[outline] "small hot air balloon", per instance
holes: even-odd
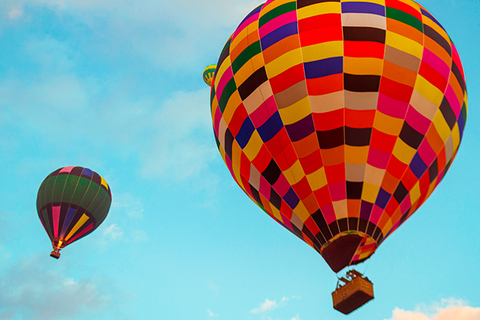
[[[81,167],[68,166],[59,169],[51,173],[42,183],[39,189],[37,199],[37,209],[38,215],[53,245],[53,250],[50,255],[57,259],[60,257],[60,250],[75,241],[89,234],[93,231],[104,221],[110,208],[112,197],[110,188],[106,181],[97,173],[87,168]]]
[[[467,114],[467,94],[462,65],[455,46],[440,23],[423,7],[414,1],[398,0],[353,1],[341,0],[269,0],[252,11],[240,24],[226,43],[218,61],[211,93],[211,110],[214,132],[219,151],[232,176],[245,193],[262,209],[280,224],[319,252],[334,272],[367,260],[384,240],[411,216],[425,201],[444,177],[457,153],[463,133]],[[352,312],[351,308],[343,308],[344,313]],[[351,273],[352,278],[358,279],[357,273]]]
[[[211,86],[213,77],[214,74],[216,69],[216,65],[210,65],[206,67],[203,72],[203,78],[205,82],[208,86]]]

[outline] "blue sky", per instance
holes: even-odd
[[[338,278],[316,252],[280,226],[253,204],[234,182],[216,150],[209,113],[209,90],[200,76],[205,66],[216,62],[226,40],[246,14],[261,2],[255,1],[212,0],[206,1],[120,0],[1,0],[0,6],[0,221],[0,319],[107,319],[290,320],[343,319],[347,317],[332,309],[331,294]],[[373,281],[376,299],[349,316],[357,320],[480,320],[480,281],[476,275],[480,261],[479,169],[480,143],[478,39],[480,4],[477,0],[423,0],[422,4],[436,16],[454,40],[463,62],[469,93],[469,112],[465,134],[458,155],[448,174],[428,201],[382,245],[370,260],[358,268]],[[58,261],[50,258],[51,244],[37,216],[35,204],[38,187],[49,172],[67,165],[87,166],[101,174],[112,187],[113,203],[108,217],[94,233],[66,248]]]

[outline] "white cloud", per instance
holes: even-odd
[[[8,270],[2,270],[0,277],[0,318],[5,319],[74,319],[81,315],[86,315],[92,312],[99,313],[111,304],[112,296],[104,292],[105,287],[97,286],[96,281],[92,278],[71,279],[64,276],[59,271],[50,270],[38,259],[19,261]],[[61,303],[57,302],[60,296]]]
[[[207,314],[209,319],[213,319],[219,315],[217,314],[213,312],[212,312],[210,308],[207,308]]]
[[[111,224],[111,225],[105,228],[103,233],[106,238],[113,240],[117,240],[122,238],[124,231],[123,233],[123,229],[116,224]]]
[[[18,8],[12,8],[8,13],[8,18],[14,20],[20,18],[23,14],[23,10]]]
[[[477,308],[466,305],[466,302],[458,299],[451,298],[449,299],[444,299],[439,303],[435,303],[429,306],[422,305],[417,307],[415,311],[409,311],[397,308],[393,311],[392,316],[389,320],[480,320],[480,308]]]
[[[264,302],[260,304],[260,306],[249,311],[252,313],[262,313],[273,310],[283,305],[288,301],[294,299],[296,299],[296,297],[288,298],[284,296],[278,303],[276,300],[269,300],[267,297]]]

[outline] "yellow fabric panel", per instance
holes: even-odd
[[[416,150],[408,145],[400,139],[397,139],[392,153],[396,158],[405,164],[409,164],[413,158],[416,152]]]
[[[412,188],[409,193],[410,195],[411,202],[414,203],[420,198],[421,194],[420,185],[419,180]]]
[[[302,179],[305,175],[305,174],[299,160],[297,160],[289,169],[283,172],[289,184],[291,185],[295,184]]]
[[[400,134],[404,121],[404,119],[395,118],[385,114],[379,111],[377,111],[375,115],[373,126],[373,128],[382,132],[390,135],[397,136]]]
[[[298,20],[304,19],[307,18],[314,16],[330,13],[336,13],[341,14],[341,3],[339,2],[322,2],[324,3],[319,3],[311,5],[301,8],[297,10],[297,16]]]
[[[305,222],[310,216],[310,214],[305,206],[301,200],[293,210],[296,215],[300,218],[302,222]]]
[[[452,130],[452,136],[453,146],[454,150],[457,150],[459,146],[460,142],[460,135],[459,130],[458,123],[456,122]]]
[[[279,211],[275,206],[271,205],[270,208],[272,213],[274,217],[283,223],[284,223],[284,222]]]
[[[380,187],[380,185],[371,184],[371,183],[364,182],[363,185],[361,198],[365,201],[372,203],[375,203]]]
[[[238,144],[238,143],[235,139],[232,143],[232,166],[234,177],[238,184],[243,188],[241,176],[240,172],[241,162],[241,158],[242,150]]]
[[[259,152],[263,144],[263,142],[257,131],[255,130],[252,135],[249,141],[243,150],[245,154],[250,161],[254,161],[253,160]]]
[[[100,175],[101,181],[101,185],[103,185],[108,191],[109,189],[109,187],[105,179],[101,176]]]
[[[447,141],[447,140],[451,133],[450,128],[444,118],[442,113],[439,110],[435,116],[433,120],[433,123],[437,132],[443,141],[443,142]]]
[[[74,235],[77,230],[85,224],[85,222],[89,220],[89,217],[84,213],[69,233],[65,239],[67,241]]]
[[[302,51],[304,62],[308,62],[320,60],[329,58],[334,57],[339,57],[343,56],[343,41],[330,41],[303,47]]]
[[[304,118],[308,115],[311,114],[311,110],[309,101],[308,96],[290,106],[286,108],[278,109],[284,125],[287,125],[295,123]]]
[[[360,75],[382,75],[384,61],[382,59],[372,58],[343,57],[344,68],[344,72],[346,73]]]
[[[423,55],[423,46],[417,42],[411,39],[404,36],[387,30],[386,35],[386,45],[387,45],[400,50],[421,59]]]
[[[439,107],[443,99],[444,95],[440,90],[420,75],[419,76],[418,74],[417,79],[415,86],[415,90],[417,90],[420,94],[426,98],[436,106]]]
[[[345,145],[345,162],[351,164],[363,164],[367,163],[368,153],[369,147],[367,146],[360,146],[362,147]]]
[[[327,185],[327,180],[324,167],[323,167],[318,170],[310,174],[306,175],[307,179],[312,190],[315,191]]]
[[[302,59],[301,48],[297,48],[286,53],[274,60],[268,63],[265,67],[268,77],[272,78],[294,66],[302,63]]]

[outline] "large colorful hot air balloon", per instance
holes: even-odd
[[[236,182],[254,202],[280,224],[318,251],[334,272],[368,259],[385,239],[403,223],[423,204],[446,174],[458,150],[464,129],[467,113],[467,96],[463,68],[457,51],[442,25],[422,5],[410,0],[269,0],[252,11],[241,23],[227,42],[218,61],[211,92],[211,111],[214,131],[219,151]]]
[[[68,166],[57,170],[51,173],[42,183],[39,190],[37,198],[37,211],[40,219],[53,245],[53,249],[51,256],[58,259],[60,256],[60,250],[73,242],[89,234],[93,231],[104,221],[110,208],[112,197],[110,188],[105,180],[97,173],[89,169],[81,167]]]

